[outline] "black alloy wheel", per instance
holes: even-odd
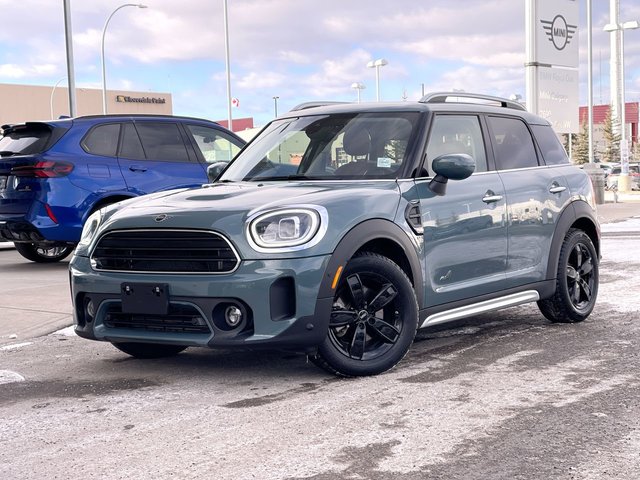
[[[553,297],[538,302],[538,306],[546,318],[554,322],[572,323],[581,321],[588,317],[595,305],[599,283],[599,259],[595,248],[589,236],[581,230],[571,229],[566,236],[560,254],[556,282],[556,290]]]
[[[333,309],[331,313],[327,338],[320,347],[317,355],[311,358],[316,364],[332,373],[345,376],[373,375],[390,369],[404,357],[415,335],[418,319],[418,309],[414,289],[405,273],[391,260],[376,254],[366,253],[351,260],[345,269],[335,292]]]

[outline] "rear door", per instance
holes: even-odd
[[[123,130],[121,138],[118,160],[129,191],[139,195],[168,189],[198,186],[207,182],[206,171],[204,165],[198,161],[190,143],[186,142],[186,134],[178,122],[154,120],[139,120],[123,123]]]
[[[548,165],[546,165],[535,145],[529,126],[521,118],[504,116],[488,116],[487,121],[491,135],[497,169],[505,187],[508,206],[507,218],[508,226],[508,262],[506,274],[507,288],[544,280],[546,273],[546,262],[557,220],[560,213],[570,200],[570,192],[563,172],[564,164],[552,164],[559,155],[553,153],[554,147],[547,148]],[[539,137],[542,141],[544,133],[555,135],[549,126],[547,132],[541,132]],[[562,149],[556,139],[557,148]]]

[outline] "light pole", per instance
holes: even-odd
[[[383,58],[374,60],[367,63],[367,68],[375,68],[376,72],[376,101],[380,101],[379,78],[379,72],[380,68],[388,64],[387,60]]]
[[[111,12],[104,25],[102,34],[101,49],[101,56],[102,78],[102,92],[103,114],[107,114],[106,86],[106,78],[105,55],[105,38],[108,25],[111,19],[117,11],[123,8],[127,7],[148,8],[146,5],[140,4],[133,4],[130,3],[121,5]]]
[[[620,107],[620,126],[621,124],[620,145],[621,173],[618,182],[618,188],[621,192],[630,190],[629,166],[628,162],[629,152],[626,136],[626,119],[624,57],[624,31],[634,29],[640,28],[640,24],[637,20],[620,23],[612,23],[605,25],[604,30],[614,36],[620,30],[620,55],[614,60],[620,62],[620,94],[621,98]]]
[[[277,118],[278,114],[278,102],[279,96],[273,96],[274,104],[274,109],[275,113],[274,117]]]
[[[228,6],[227,0],[223,0],[224,33],[225,57],[226,84],[227,98],[228,129],[233,131],[232,108],[231,85],[230,60],[229,35]]]
[[[357,90],[357,103],[360,103],[361,101],[361,90],[365,89],[366,87],[363,83],[359,82],[354,82],[350,87]]]
[[[54,107],[53,103],[54,99],[54,94],[56,89],[60,83],[66,79],[68,78],[66,77],[61,77],[55,84],[52,90],[50,98],[50,111],[51,119],[54,119]]]

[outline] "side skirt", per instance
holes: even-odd
[[[524,304],[538,301],[551,295],[555,289],[555,280],[531,285],[517,291],[504,295],[502,291],[500,296],[488,296],[478,297],[474,303],[461,304],[461,302],[443,305],[420,311],[420,317],[421,323],[420,328],[457,320],[479,314]]]

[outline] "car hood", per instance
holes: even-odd
[[[327,210],[328,218],[328,231],[323,241],[304,255],[331,253],[339,240],[350,228],[367,219],[380,218],[394,220],[400,197],[398,186],[395,181],[341,182],[275,182],[253,183],[244,182],[207,185],[197,189],[187,189],[164,192],[145,196],[123,202],[107,210],[100,233],[110,230],[150,228],[195,229],[213,230],[223,234],[234,244],[244,258],[265,258],[264,254],[257,253],[248,244],[245,231],[248,218],[259,213],[281,208],[319,206]]]

